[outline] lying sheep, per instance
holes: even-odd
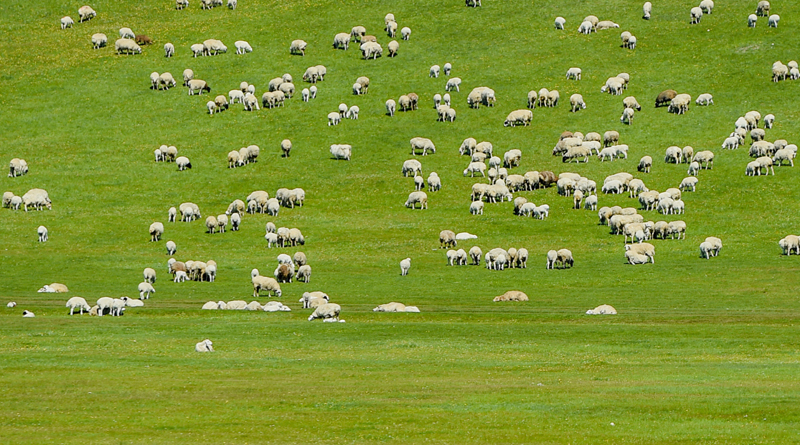
[[[196,352],[212,352],[214,351],[211,340],[207,339],[197,343],[195,348]]]
[[[626,260],[631,264],[645,264],[648,260],[654,264],[654,254],[655,250],[653,245],[649,243],[644,242],[636,244],[625,244]],[[644,261],[640,258],[638,256],[644,257]]]
[[[315,319],[320,318],[324,320],[329,319],[335,321],[340,321],[339,317],[341,309],[340,305],[332,303],[328,303],[320,305],[316,308],[312,314],[308,317],[308,321],[312,321]]]
[[[372,312],[420,312],[418,308],[414,306],[407,306],[401,303],[391,302],[392,303],[382,304],[374,308]]]
[[[23,313],[23,318],[34,318],[35,316],[36,315],[32,312],[27,310],[24,310]]]
[[[494,302],[511,301],[529,301],[528,296],[524,292],[520,291],[510,290],[499,296],[494,297],[493,300]]]
[[[617,313],[616,309],[612,306],[604,304],[593,309],[587,310],[586,313],[588,315],[616,315]]]

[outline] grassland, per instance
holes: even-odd
[[[770,83],[772,62],[797,59],[799,5],[775,0],[781,28],[745,27],[756,1],[721,2],[699,25],[689,25],[689,4],[670,0],[656,4],[651,21],[641,20],[640,3],[616,1],[513,2],[485,1],[483,8],[467,9],[461,1],[309,2],[241,1],[237,10],[200,10],[198,2],[178,12],[170,1],[92,2],[99,17],[62,32],[57,19],[76,14],[79,3],[9,1],[0,5],[0,30],[5,37],[0,59],[0,160],[27,159],[30,174],[0,182],[19,196],[34,186],[47,189],[54,203],[52,212],[0,212],[1,300],[18,302],[18,308],[0,310],[0,443],[642,443],[798,443],[798,258],[781,256],[777,240],[797,230],[798,171],[782,166],[773,177],[746,178],[747,148],[725,153],[719,148],[737,117],[752,109],[777,116],[767,138],[795,141],[800,125],[797,82]],[[657,264],[633,267],[625,264],[621,238],[610,235],[593,212],[569,209],[572,201],[549,189],[520,194],[552,208],[546,221],[515,217],[510,204],[487,204],[484,216],[473,217],[467,212],[472,179],[461,176],[468,159],[456,151],[464,137],[492,141],[499,154],[514,147],[524,151],[519,170],[575,171],[600,183],[610,173],[634,171],[641,155],[655,158],[652,174],[638,174],[652,190],[675,187],[686,174],[686,167],[661,163],[666,146],[687,145],[716,152],[714,170],[702,171],[697,192],[684,194],[688,229],[685,241],[656,241]],[[220,267],[216,283],[170,283],[163,242],[149,244],[147,230],[152,221],[166,221],[168,208],[187,201],[198,203],[204,216],[223,213],[229,202],[262,188],[272,195],[278,187],[303,187],[308,195],[304,208],[282,209],[277,218],[245,214],[240,233],[205,235],[202,222],[167,224],[164,239],[178,243],[177,259],[216,260]],[[292,98],[283,109],[245,113],[240,106],[210,118],[205,112],[206,97],[188,96],[184,87],[162,92],[149,90],[149,73],[192,69],[220,95],[248,80],[261,94],[270,79],[291,72],[299,89],[305,67],[319,64],[329,67],[316,99],[308,103]],[[302,229],[315,283],[283,285],[286,314],[199,311],[207,300],[251,299],[250,269],[271,272],[276,254],[297,249],[266,250],[264,223]],[[481,267],[447,267],[437,239],[441,229],[476,233],[481,249],[525,247],[532,253],[528,269],[493,272]],[[155,297],[121,318],[68,317],[64,295],[35,293],[44,283],[61,282],[91,302],[102,296],[134,295],[144,266],[158,270]],[[549,153],[562,131],[603,131],[616,128],[630,148],[629,160],[565,166]],[[354,46],[346,52],[331,49],[333,35],[361,24],[384,45],[390,40],[380,30],[387,11],[413,32],[396,57],[363,62]],[[412,136],[432,137],[438,153],[421,159],[425,173],[438,171],[444,188],[429,195],[430,210],[412,212],[401,205],[414,184],[399,173]],[[450,61],[464,84],[452,98],[459,117],[452,123],[438,123],[429,98],[443,91],[446,78],[429,79],[428,67]],[[343,307],[344,324],[309,323],[296,301],[306,290],[324,290]],[[563,103],[553,109],[535,109],[531,128],[503,128],[507,112],[524,107],[528,90],[559,89]],[[692,94],[713,93],[715,104],[677,116],[652,107],[652,99],[666,87]],[[624,71],[632,75],[629,91],[644,107],[630,127],[620,125],[621,99],[598,92],[605,79]],[[156,39],[138,56],[115,56],[112,42],[123,25]],[[153,162],[152,151],[169,143],[193,161],[191,172]],[[423,99],[419,111],[384,116],[384,100],[414,91]],[[262,147],[258,163],[227,170],[226,152],[251,144]],[[572,270],[545,271],[545,251],[564,247],[572,249],[577,262]],[[472,110],[465,105],[468,91],[483,84],[497,91],[497,107]],[[208,38],[220,38],[231,50],[225,55],[192,59],[188,46]],[[621,29],[582,36],[575,29],[589,13],[621,24]],[[361,119],[328,128],[325,116],[342,102],[361,107]],[[370,308],[392,300],[420,306],[421,314],[373,314]],[[700,260],[697,245],[710,234],[721,238],[725,246],[719,258]],[[490,298],[510,289],[525,290],[531,302],[498,306]],[[327,149],[333,142],[353,145],[353,161],[333,161]],[[617,317],[586,317],[582,312],[604,302],[621,311]],[[368,96],[352,97],[350,86],[362,74],[372,79]],[[639,40],[635,52],[619,48],[620,30],[630,30]],[[289,42],[299,37],[310,43],[305,57],[288,55]],[[589,108],[569,114],[567,97],[581,92]],[[90,35],[105,32],[113,47],[92,51]],[[634,206],[629,197],[600,195],[600,205]],[[200,356],[191,345],[211,337],[218,352]],[[241,57],[232,53],[234,40],[248,40],[256,51]],[[279,142],[287,137],[295,143],[291,158],[280,158]],[[581,82],[563,79],[571,65],[584,69]],[[412,257],[411,275],[401,278],[397,262]],[[168,40],[176,46],[176,57],[165,59],[161,47]],[[49,227],[50,242],[37,243],[37,226]],[[567,18],[566,32],[551,29],[556,15]],[[21,319],[21,309],[34,310],[36,319]],[[647,219],[678,219],[647,213]]]

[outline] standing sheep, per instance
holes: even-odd
[[[44,242],[48,241],[48,229],[44,226],[39,226],[37,230],[39,243],[40,242]]]
[[[151,242],[159,241],[164,231],[163,223],[159,222],[155,222],[150,225],[149,229],[149,233],[151,238]]]
[[[409,269],[410,271],[411,262],[410,258],[406,258],[400,262],[401,272],[401,276],[405,276],[408,275]]]

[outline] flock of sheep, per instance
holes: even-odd
[[[466,138],[459,148],[459,153],[471,158],[462,176],[487,178],[488,183],[475,183],[472,188],[469,210],[472,215],[482,215],[485,204],[513,203],[513,215],[543,219],[549,216],[550,205],[537,205],[516,193],[556,186],[559,195],[573,198],[573,208],[597,211],[601,224],[607,224],[612,234],[624,236],[624,260],[633,265],[654,263],[655,246],[647,241],[685,238],[687,227],[685,221],[646,221],[642,212],[656,211],[664,215],[681,214],[685,211],[681,193],[695,192],[701,170],[713,168],[714,152],[705,150],[695,153],[691,146],[666,148],[664,163],[688,164],[687,177],[676,187],[660,192],[647,188],[644,180],[624,171],[605,178],[599,190],[604,194],[623,194],[638,200],[640,208],[598,207],[597,182],[576,173],[543,171],[514,172],[522,158],[522,151],[513,148],[495,157],[493,143]],[[747,176],[774,174],[773,165],[792,164],[798,147],[782,139],[766,141],[766,130],[771,128],[776,117],[752,111],[739,118],[721,148],[736,150],[750,135],[752,160],[744,169]],[[205,218],[206,233],[224,233],[228,225],[236,232],[245,214],[264,213],[277,217],[279,209],[303,205],[306,193],[301,189],[279,189],[272,199],[266,191],[255,191],[244,200],[234,200],[224,214]],[[601,162],[628,158],[629,146],[619,143],[619,132],[563,132],[553,150],[553,156],[562,156],[562,162],[588,162],[594,155]],[[238,101],[246,111],[280,107],[296,94],[292,75],[287,73],[270,81],[259,102],[255,86],[246,82],[205,104],[209,115],[224,111]],[[440,233],[440,247],[445,248],[448,266],[479,265],[482,256],[487,269],[526,268],[529,254],[526,248],[493,248],[484,255],[480,247],[454,250],[460,237],[446,229]],[[311,269],[302,251],[291,256],[280,253],[273,277],[262,276],[257,268],[250,271],[254,299],[262,293],[282,297],[281,283],[296,281],[310,282]],[[121,316],[126,307],[138,306],[154,292],[155,270],[146,267],[143,282],[139,284],[140,299],[102,297],[92,307],[82,297],[70,297],[66,305],[72,313]],[[505,127],[530,126],[535,107],[558,107],[560,92],[544,88],[528,92],[527,108],[510,112],[503,123]],[[192,280],[214,282],[218,265],[213,260],[180,262],[171,257],[167,264],[174,282]],[[359,44],[363,59],[375,59],[383,55],[383,47],[361,26],[354,26],[350,33],[335,34],[332,47],[346,51],[352,41]],[[404,205],[409,208],[428,209],[428,199],[421,161],[411,158],[402,164],[402,176],[413,176],[414,188]],[[341,308],[322,292],[305,292],[299,302],[314,310],[308,320],[338,321]],[[53,208],[46,190],[34,189],[19,197],[8,191],[3,196],[3,208]],[[445,95],[435,94],[432,99],[439,120],[452,122],[457,118],[450,94],[460,93],[461,78],[451,76],[445,84]],[[272,312],[292,310],[282,303],[235,300],[204,303],[202,309],[257,310]],[[299,229],[280,228],[268,222],[265,237],[268,248],[304,245],[305,239]],[[141,46],[154,43],[151,38],[123,27],[114,49],[120,54],[142,54]],[[669,113],[686,114],[692,96],[667,89],[656,97],[655,107],[667,105]],[[301,79],[311,85],[301,91],[302,101],[316,98],[317,82],[324,81],[327,69],[322,65],[308,67]],[[492,107],[497,101],[495,91],[488,87],[474,87],[465,99],[469,108]],[[257,161],[260,150],[255,144],[227,153],[228,168],[237,168]],[[413,92],[385,101],[386,115],[418,109],[420,98]],[[175,162],[180,171],[193,167],[187,156],[177,156],[177,147],[164,145],[154,151],[155,162]],[[574,264],[573,252],[564,248],[546,252],[546,269],[571,268]],[[183,203],[168,210],[168,222],[174,223],[180,210],[180,221],[189,222],[202,218],[197,204]],[[212,56],[228,51],[220,40],[210,39],[190,47],[193,57]],[[211,86],[188,69],[182,75],[189,95],[211,93]],[[342,104],[327,116],[329,126],[339,125],[343,118],[358,119],[360,107]],[[613,95],[622,95],[632,80],[627,73],[609,78],[600,90]],[[581,22],[577,32],[585,34],[621,26],[590,15]],[[773,81],[800,78],[796,61],[785,65],[777,61],[773,66]],[[768,25],[776,28],[780,17],[770,13],[769,1],[759,1],[756,13],[748,17],[748,26],[754,27],[759,16],[768,17]],[[431,138],[417,137],[410,139],[412,157],[437,153]],[[723,241],[711,235],[699,245],[700,256],[707,259],[719,255]],[[167,90],[178,85],[171,73],[151,73],[150,89]],[[621,122],[630,125],[641,106],[634,96],[624,97]],[[791,234],[778,242],[785,255],[800,254],[800,237]],[[693,24],[714,10],[713,0],[704,0],[689,12]],[[375,312],[419,312],[419,308],[394,302],[375,307]],[[336,143],[329,148],[333,158],[351,161],[352,145]],[[9,178],[29,173],[26,161],[14,157],[10,163]],[[354,96],[368,95],[370,79],[361,75],[351,87]],[[527,295],[520,291],[508,291],[493,301],[528,301]],[[571,113],[588,108],[582,95],[573,93],[569,99]],[[393,39],[399,27],[393,14],[387,14],[384,20],[386,34]],[[443,187],[438,174],[432,171],[427,178],[427,192],[437,192]],[[302,40],[293,40],[288,51],[304,58],[309,44]],[[450,76],[453,65],[446,63],[443,70],[437,64],[429,68],[429,77]],[[149,228],[151,242],[161,241],[165,225],[155,221]],[[628,31],[621,33],[622,47],[635,50],[638,39]],[[637,170],[647,176],[652,166],[652,156],[643,156]],[[96,50],[107,46],[107,36],[95,33],[90,40]],[[80,23],[98,15],[90,6],[79,8]],[[45,286],[38,292],[69,292],[64,284],[54,283]],[[586,314],[617,314],[613,306],[601,305]],[[254,51],[247,41],[237,41],[234,45],[239,55]],[[714,105],[712,94],[704,93],[697,96],[696,105]],[[573,67],[567,70],[566,79],[581,81],[582,69]],[[212,342],[208,339],[195,345],[198,352],[213,351]],[[281,142],[282,156],[289,157],[293,144],[288,139]],[[222,5],[222,0],[201,0],[202,10]],[[395,39],[387,44],[390,58],[397,54],[400,44]],[[401,275],[409,274],[411,257],[400,261]],[[61,29],[74,27],[74,21],[68,16],[61,19]],[[164,44],[165,57],[174,57],[175,46],[169,43]],[[167,255],[174,255],[178,248],[173,241],[166,242]],[[651,18],[652,6],[648,1],[643,8],[643,19]],[[48,241],[47,228],[38,227],[39,241]],[[402,40],[410,40],[410,27],[399,29]],[[563,31],[566,20],[558,16],[554,27]],[[187,8],[189,0],[176,0],[177,10]],[[466,0],[466,6],[481,7],[480,0]],[[227,6],[235,11],[237,0],[227,0]]]

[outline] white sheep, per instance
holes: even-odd
[[[234,46],[236,49],[236,54],[238,55],[242,55],[246,53],[249,53],[253,51],[253,49],[250,44],[246,41],[235,41]]]
[[[142,52],[141,48],[134,40],[126,38],[122,38],[115,41],[115,51],[119,54],[141,54]]]
[[[59,283],[52,283],[48,285],[45,285],[41,288],[36,291],[39,293],[65,293],[69,292],[69,291],[66,285]]]
[[[440,73],[440,66],[438,65],[434,65],[430,67],[429,73],[429,77],[434,78],[438,78]]]
[[[700,21],[703,15],[703,10],[699,7],[693,7],[690,11],[691,19],[690,23],[693,24],[698,24]]]
[[[650,1],[644,3],[643,8],[643,19],[648,20],[650,19],[652,10],[652,5]]]
[[[695,102],[696,104],[701,106],[704,105],[712,105],[714,104],[712,95],[708,93],[703,93],[698,96]]]
[[[533,117],[533,113],[529,110],[522,110],[511,111],[504,122],[504,126],[507,127],[509,126],[514,127],[520,123],[524,126],[528,126],[531,122]]]
[[[779,241],[779,246],[781,247],[783,254],[787,255],[791,255],[794,250],[798,256],[800,253],[800,237],[793,235],[788,235]]]
[[[416,191],[410,193],[407,200],[404,205],[408,208],[415,209],[417,204],[421,205],[420,206],[420,210],[428,208],[428,204],[427,193],[420,191]]]
[[[445,86],[445,91],[450,91],[455,90],[460,93],[460,89],[461,79],[457,77],[453,77],[448,80]]]
[[[576,112],[582,109],[586,109],[586,105],[583,98],[581,94],[577,94],[570,95],[571,112]]]
[[[308,321],[312,321],[315,319],[319,318],[323,319],[323,321],[327,320],[338,321],[344,321],[338,319],[341,311],[340,305],[332,303],[327,303],[321,305],[316,308],[312,314],[308,317]]]
[[[596,31],[592,23],[588,21],[582,21],[578,29],[578,32],[582,34],[589,34]]]
[[[7,307],[10,308],[16,307],[17,303],[12,301],[12,302],[7,303]]]
[[[36,315],[32,312],[27,310],[24,310],[23,313],[23,318],[34,318],[35,316]]]
[[[696,190],[696,184],[698,183],[698,179],[694,176],[690,176],[683,179],[680,184],[679,188],[681,191],[685,191],[689,189],[693,192]]]
[[[556,17],[554,23],[555,29],[562,30],[564,30],[564,26],[566,22],[565,18],[558,16],[560,17]]]
[[[606,304],[603,304],[593,309],[587,310],[586,313],[588,315],[616,315],[617,311],[614,307]]]
[[[769,16],[768,21],[768,27],[778,28],[778,23],[780,19],[780,15],[774,14]]]
[[[70,309],[70,315],[73,315],[76,308],[80,309],[80,315],[84,314],[84,309],[87,313],[92,309],[88,304],[85,299],[81,297],[76,296],[69,299],[66,303],[66,307]],[[12,305],[8,307],[13,307]]]
[[[72,28],[74,24],[74,22],[72,18],[68,16],[65,16],[60,19],[61,27],[62,30],[68,28]]]
[[[346,115],[348,117],[346,118],[357,120],[359,115],[359,111],[360,111],[359,107],[355,105],[354,105],[349,108],[349,109]]]
[[[39,226],[37,230],[38,236],[38,241],[40,242],[44,242],[48,241],[48,229],[44,226]]]
[[[195,347],[196,352],[212,352],[214,351],[212,341],[208,339],[202,341],[197,343]]]
[[[150,283],[145,281],[138,284],[138,290],[140,294],[140,299],[144,300],[150,298],[151,294],[156,292],[154,288]]]
[[[411,259],[409,258],[405,258],[400,262],[401,272],[401,276],[407,276],[410,269],[411,263]]]
[[[101,33],[97,33],[92,35],[91,39],[92,45],[94,49],[98,49],[107,46],[107,38],[106,34]]]
[[[298,39],[292,41],[290,45],[290,54],[298,54],[304,57],[307,44],[305,41]],[[348,40],[349,42],[349,35]]]
[[[757,15],[755,14],[750,14],[748,17],[748,27],[755,28],[757,23]]]
[[[178,167],[178,171],[182,171],[193,168],[192,167],[191,163],[188,157],[183,156],[179,156],[181,157],[176,158],[175,162]]]
[[[277,301],[269,301],[261,307],[264,312],[274,312],[285,311],[287,312],[292,310],[288,307]]]
[[[772,128],[774,123],[775,117],[773,114],[768,114],[764,117],[763,121],[764,121],[765,128],[770,129]]]
[[[341,120],[341,114],[338,112],[332,112],[328,114],[328,126],[334,126],[339,124]]]
[[[402,39],[408,41],[410,37],[411,31],[412,30],[408,27],[404,27],[401,29],[401,33]]]
[[[625,108],[621,117],[620,120],[623,123],[630,125],[634,116],[635,110],[632,108]]]

